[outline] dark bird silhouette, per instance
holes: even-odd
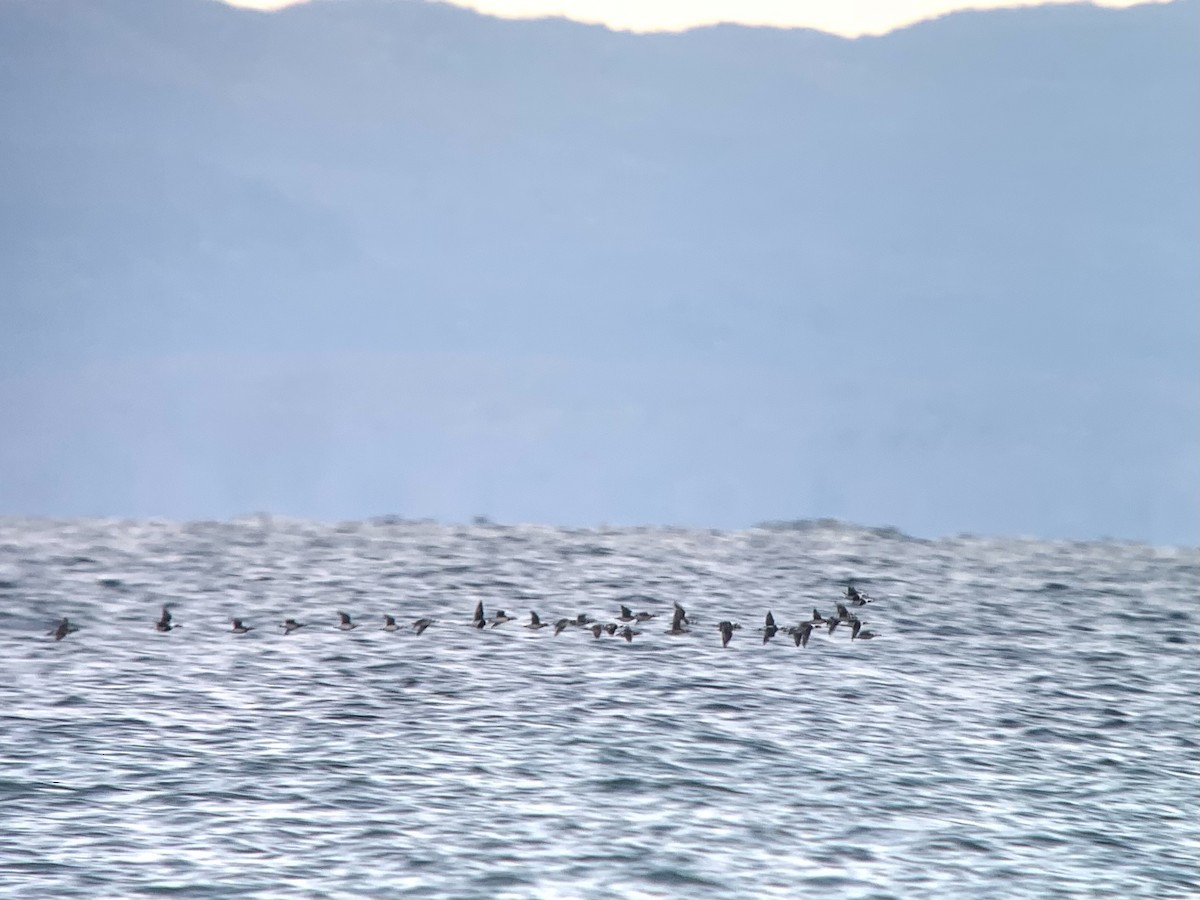
[[[384,614],[383,617],[384,623],[381,629],[389,632],[393,632],[397,631],[399,627],[396,622],[394,617],[390,615]]]
[[[635,617],[629,606],[621,605],[620,608],[620,615],[618,616],[618,620],[624,622],[634,621]]]
[[[813,628],[812,623],[802,623],[802,624],[792,631],[792,636],[797,647],[806,647]]]
[[[431,625],[433,624],[435,620],[431,618],[420,618],[412,623],[411,627],[413,628],[418,636]]]
[[[677,635],[688,633],[686,613],[683,608],[676,603],[674,609],[671,627],[667,632],[668,634]]]
[[[287,618],[281,625],[284,630],[284,635],[287,635],[300,628],[305,627],[306,623],[299,623],[295,620],[291,618]]]
[[[726,647],[730,641],[733,635],[734,627],[733,623],[729,621],[722,621],[717,625],[720,631],[722,643],[722,647]]]
[[[340,630],[346,631],[351,630],[357,627],[357,624],[352,622],[350,616],[344,612],[340,611],[338,613],[340,621],[337,627]]]
[[[849,584],[846,589],[846,598],[853,606],[861,606],[865,605],[873,600],[866,592],[861,592]]]
[[[478,628],[482,628],[485,621],[484,605],[481,599],[477,604],[474,611],[472,622]]]
[[[53,636],[56,641],[60,641],[68,634],[77,629],[70,624],[67,617],[63,617],[55,629],[47,633],[48,636]]]
[[[768,611],[765,618],[764,628],[762,629],[763,637],[762,642],[764,645],[774,637],[778,631],[772,612]]]
[[[566,628],[572,624],[571,620],[566,618],[561,618],[554,624],[554,635],[557,636]]]
[[[171,614],[165,605],[162,608],[160,619],[155,624],[155,629],[160,632],[168,632],[173,629],[180,626],[172,624],[172,618]]]
[[[253,629],[253,626],[246,626],[240,618],[232,618],[232,623],[231,632],[235,634],[244,634]]]
[[[634,636],[642,634],[640,633],[642,632],[633,630],[630,626],[626,625],[621,631],[621,636],[628,642],[632,642]]]
[[[524,627],[535,630],[545,627],[547,627],[547,623],[543,623],[536,612],[531,610],[530,613],[530,622],[525,625]]]

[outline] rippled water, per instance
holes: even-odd
[[[1196,549],[963,537],[932,542],[829,523],[742,531],[465,526],[387,521],[334,525],[263,519],[221,523],[0,520],[0,895],[7,897],[554,897],[906,897],[1197,896],[1200,858],[1197,693],[1200,554]],[[829,611],[850,579],[879,599],[859,612],[879,637],[869,643],[820,632],[801,650],[782,634],[765,647],[757,631],[768,608],[783,625]],[[556,636],[519,627],[533,608],[549,620],[582,612],[610,619],[626,595],[659,616],[632,643],[571,628]],[[468,625],[477,600],[520,619],[480,633]],[[381,614],[439,619],[424,635],[380,630]],[[700,621],[688,637],[664,634],[673,600]],[[81,628],[59,643],[44,634],[65,614]],[[744,624],[724,650],[714,623],[725,617]],[[164,602],[181,628],[161,635],[152,626]],[[351,633],[334,628],[339,608],[363,623]],[[311,624],[286,638],[277,626],[288,615]],[[244,637],[228,633],[233,615],[257,627]]]

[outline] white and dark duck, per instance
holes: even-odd
[[[242,619],[238,618],[233,618],[231,621],[231,633],[236,634],[246,634],[248,631],[253,630],[253,626],[248,626],[244,624]]]
[[[846,586],[845,597],[850,604],[856,606],[861,606],[865,605],[873,600],[866,592],[861,592],[855,588],[852,584]]]
[[[161,611],[161,615],[159,619],[155,624],[155,630],[162,633],[168,632],[173,629],[181,626],[172,624],[172,617],[168,608],[164,605]]]
[[[548,623],[543,623],[540,618],[537,612],[530,610],[530,622],[523,627],[533,630],[538,630],[544,627],[548,627]]]
[[[762,642],[764,645],[772,639],[776,635],[779,630],[774,619],[772,611],[768,611],[765,617],[765,621],[763,629],[761,629],[763,635]]]
[[[390,615],[384,614],[383,617],[384,623],[381,629],[388,632],[393,632],[397,631],[399,627],[396,622],[394,617]]]
[[[305,627],[306,623],[299,623],[293,618],[288,618],[283,621],[280,626],[283,630],[284,635],[289,634],[303,627]]]
[[[338,611],[339,623],[336,627],[340,630],[347,631],[352,630],[357,627],[357,624],[352,622],[351,617],[346,613],[342,611]]]

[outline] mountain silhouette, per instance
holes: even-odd
[[[8,0],[0,4],[0,279],[0,465],[0,510],[62,514],[225,515],[258,508],[328,517],[382,513],[574,522],[661,521],[729,526],[776,518],[835,516],[926,533],[967,530],[1194,541],[1198,532],[1197,173],[1198,3],[1178,2],[1116,10],[1074,5],[954,14],[877,37],[848,40],[812,31],[726,26],[640,36],[562,20],[506,21],[445,5],[397,0],[314,2],[267,15],[198,0]]]

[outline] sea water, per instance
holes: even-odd
[[[933,541],[821,521],[735,531],[437,524],[390,519],[332,524],[262,517],[226,522],[0,519],[0,897],[426,897],[1195,897],[1200,891],[1199,552],[1194,548],[961,536]],[[853,611],[876,638],[818,628],[803,649],[782,633],[764,645],[761,630],[768,609],[782,626],[833,612],[851,582],[874,599]],[[631,642],[579,628],[526,630],[530,609],[547,622],[580,614],[613,622],[621,604],[656,614]],[[470,622],[477,601],[516,620],[478,630]],[[691,633],[667,635],[674,602],[687,609]],[[79,629],[60,642],[46,635],[64,615]],[[715,625],[724,618],[742,624],[726,649]],[[165,604],[177,628],[161,634],[153,626]],[[423,616],[437,621],[418,637],[407,624]],[[306,626],[285,637],[278,623],[290,616]],[[360,627],[341,632],[336,613],[345,610]],[[229,633],[233,616],[254,627],[247,635]],[[387,613],[405,626],[393,634],[380,628]]]

